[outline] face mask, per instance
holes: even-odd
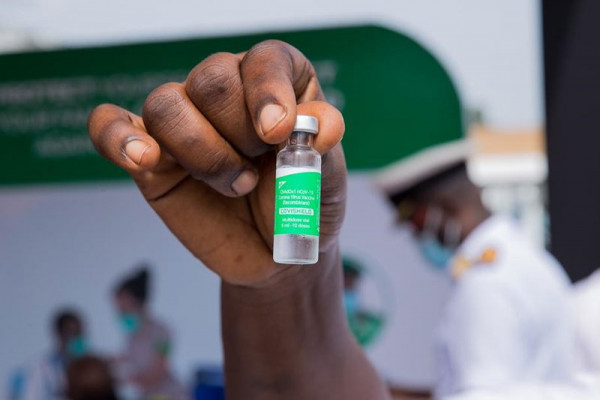
[[[141,320],[139,315],[132,313],[123,313],[119,315],[119,323],[122,329],[127,335],[131,335],[135,333],[139,330],[141,324]]]
[[[89,350],[89,347],[86,338],[83,336],[79,335],[68,340],[66,350],[68,355],[72,358],[79,358],[87,354]]]
[[[437,238],[428,235],[419,238],[419,244],[422,254],[433,267],[439,270],[445,270],[449,265],[454,253],[453,250],[441,244]]]
[[[420,248],[423,255],[426,259],[435,269],[442,270],[448,268],[460,239],[460,226],[455,220],[447,219],[443,227],[443,234],[445,243],[441,243],[438,237],[442,223],[443,211],[439,208],[428,208],[426,213],[424,231],[418,239]]]
[[[344,290],[343,301],[344,299],[344,306],[347,314],[350,315],[354,314],[358,309],[358,295],[356,291],[351,289],[349,290]]]

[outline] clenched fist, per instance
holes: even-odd
[[[167,83],[155,89],[146,99],[141,117],[109,103],[98,107],[90,114],[88,127],[94,146],[104,157],[129,172],[147,201],[173,233],[196,257],[230,284],[258,287],[274,284],[282,274],[294,272],[298,267],[275,264],[272,259],[275,153],[292,131],[297,113],[312,115],[319,119],[320,130],[314,141],[315,148],[323,155],[320,239],[320,252],[334,251],[344,214],[346,169],[340,142],[344,131],[343,117],[335,108],[325,102],[313,66],[297,49],[283,42],[265,41],[243,54],[220,53],[210,56],[195,67],[183,83]]]

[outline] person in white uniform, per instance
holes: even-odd
[[[574,378],[568,382],[556,383],[527,383],[503,388],[491,389],[474,390],[448,398],[447,400],[596,400],[600,399],[600,380],[590,376],[580,376]]]
[[[82,319],[76,311],[64,309],[57,312],[53,319],[52,326],[55,339],[55,348],[32,365],[25,379],[24,400],[57,400],[66,398],[66,369],[71,361],[87,354],[89,350]]]
[[[431,148],[385,168],[376,176],[376,183],[397,208],[400,218],[412,226],[424,256],[435,267],[451,276],[454,282],[453,291],[446,305],[437,336],[435,397],[439,399],[469,391],[502,388],[524,383],[559,382],[568,379],[570,354],[573,334],[569,308],[570,283],[562,268],[549,253],[530,244],[509,217],[490,215],[482,203],[480,190],[469,179],[465,162],[472,148],[468,141],[460,140]]]
[[[575,300],[576,330],[576,340],[575,363],[576,368],[579,373],[587,373],[600,377],[600,270],[596,270],[592,275],[576,284],[574,296]]]

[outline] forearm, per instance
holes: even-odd
[[[349,332],[341,299],[342,284],[339,251],[337,249],[322,255],[318,265],[302,267],[287,275],[272,288],[252,289],[222,283],[222,320],[227,390],[227,398],[233,400],[287,400],[321,399],[334,400],[379,400],[388,399],[387,390]]]
[[[393,400],[428,400],[433,398],[433,393],[429,390],[418,390],[410,388],[399,387],[392,385],[390,387],[390,392]]]

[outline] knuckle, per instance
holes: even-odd
[[[215,149],[207,151],[205,159],[207,161],[200,167],[191,172],[196,179],[216,181],[220,181],[226,179],[231,168],[231,160],[227,151],[223,149]]]
[[[269,39],[259,43],[252,47],[251,52],[260,52],[274,50],[282,50],[286,49],[289,45],[281,40],[273,39]]]
[[[210,57],[193,69],[188,78],[186,88],[190,96],[195,102],[200,103],[204,106],[220,103],[226,101],[240,91],[241,87],[241,81],[238,70],[238,61],[233,54],[227,53],[219,53]]]
[[[246,55],[243,59],[240,66],[244,80],[248,79],[252,81],[254,85],[260,87],[272,81],[290,82],[297,97],[302,88],[305,87],[310,78],[315,74],[312,66],[304,56],[296,49],[292,46],[284,42],[277,40],[268,40],[255,45]]]
[[[279,40],[271,39],[257,44],[250,49],[242,61],[242,63],[246,65],[255,61],[261,63],[265,61],[264,59],[276,56],[280,58],[279,62],[283,60],[291,63],[292,57],[291,50],[291,46],[286,43]]]
[[[306,58],[301,58],[299,62],[293,63],[292,75],[294,78],[293,86],[297,96],[303,91],[305,90],[309,83],[312,78],[316,77],[316,72],[312,64]]]
[[[205,170],[206,176],[210,178],[217,179],[222,178],[228,171],[230,164],[229,156],[226,151],[220,150],[213,150],[208,158],[209,160]]]
[[[195,81],[198,88],[207,95],[211,97],[219,97],[225,94],[229,91],[231,78],[229,71],[226,66],[219,64],[211,64],[203,69]]]
[[[161,130],[167,127],[179,124],[184,116],[186,108],[186,100],[179,90],[179,84],[175,83],[167,83],[154,90],[147,98],[143,106],[142,116],[145,124],[152,130]]]

